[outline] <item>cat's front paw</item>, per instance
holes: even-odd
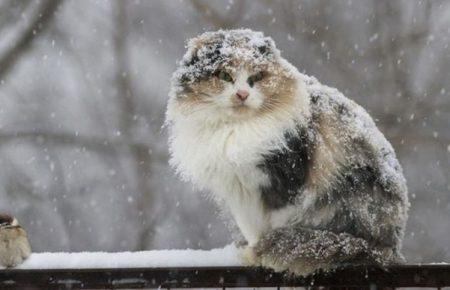
[[[6,215],[0,215],[0,266],[7,267],[15,267],[21,264],[31,253],[31,248],[28,239],[27,234],[23,228],[19,225],[16,219]]]
[[[240,251],[240,257],[242,261],[245,266],[261,266],[261,262],[260,258],[256,253],[253,247],[249,246],[244,246]]]

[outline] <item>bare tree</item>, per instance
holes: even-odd
[[[0,80],[5,78],[8,73],[18,61],[22,55],[31,49],[33,40],[39,37],[49,26],[55,17],[57,9],[63,1],[61,0],[47,0],[42,2],[30,18],[32,19],[29,24],[18,38],[16,42],[0,55]]]
[[[245,10],[245,1],[241,0],[236,1],[237,3],[231,7],[229,12],[225,15],[221,14],[213,8],[210,4],[205,1],[197,0],[191,0],[192,5],[201,15],[204,19],[210,23],[217,29],[221,28],[223,29],[235,27],[241,20],[242,17]]]
[[[33,235],[37,250],[75,250],[138,250],[152,247],[213,247],[225,245],[228,237],[213,211],[201,199],[190,196],[195,190],[178,182],[168,167],[166,139],[160,132],[170,75],[183,52],[183,40],[209,29],[251,28],[272,36],[285,57],[302,71],[316,76],[324,83],[336,87],[368,109],[395,148],[405,169],[411,192],[416,194],[409,225],[416,238],[411,236],[406,243],[410,256],[416,255],[415,261],[426,261],[447,254],[444,234],[450,230],[447,222],[436,222],[448,212],[448,149],[450,138],[448,129],[449,103],[449,38],[448,23],[449,3],[443,0],[407,1],[367,0],[362,1],[296,0],[276,1],[214,0],[164,1],[111,1],[5,0],[0,3],[0,210],[13,210],[28,221],[29,230],[39,233],[43,226],[55,228],[55,233],[62,236],[58,241],[42,235]],[[423,245],[434,241],[436,245],[424,250]],[[204,227],[204,221],[211,222],[211,227]],[[117,207],[117,214],[109,212]]]
[[[129,42],[127,37],[130,32],[129,30],[127,3],[119,0],[116,4],[116,30],[114,30],[114,50],[117,64],[116,79],[116,84],[121,112],[120,121],[120,130],[123,140],[129,142],[130,146],[126,148],[127,154],[129,154],[134,165],[134,176],[136,176],[136,185],[141,199],[137,203],[137,210],[142,219],[143,225],[139,234],[138,245],[134,248],[137,250],[143,250],[149,245],[154,234],[153,229],[155,225],[154,217],[150,216],[154,192],[149,183],[151,171],[151,150],[149,146],[132,143],[135,138],[133,130],[137,115],[135,94],[130,76],[129,57],[127,47]]]

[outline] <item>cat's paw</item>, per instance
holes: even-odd
[[[260,266],[261,264],[261,260],[259,256],[256,253],[253,247],[249,246],[244,246],[240,251],[240,257],[242,261],[245,266]]]

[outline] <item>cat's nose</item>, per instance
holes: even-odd
[[[248,98],[249,94],[249,92],[245,90],[238,90],[236,93],[236,97],[242,101],[244,101]]]

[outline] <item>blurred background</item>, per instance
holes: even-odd
[[[170,77],[183,53],[186,39],[208,30],[247,27],[273,37],[283,55],[302,72],[315,76],[323,83],[337,88],[366,108],[395,148],[408,181],[412,206],[404,244],[404,252],[410,262],[450,262],[450,2],[445,0],[423,1],[396,0],[332,1],[239,1],[174,0],[168,1],[69,1],[43,0],[37,1],[3,0],[0,4],[0,211],[15,214],[28,230],[34,251],[114,251],[173,248],[210,248],[223,246],[232,240],[215,207],[202,193],[179,181],[168,166],[167,137],[162,128]]]

